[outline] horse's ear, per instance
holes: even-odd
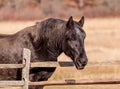
[[[74,24],[73,17],[71,16],[67,22],[66,27],[70,29],[73,28]]]
[[[79,21],[79,24],[82,28],[84,24],[84,17],[83,15]]]

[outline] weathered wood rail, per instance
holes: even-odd
[[[58,62],[54,62],[48,61],[50,62],[36,62],[30,63],[30,67],[32,68],[37,67],[45,67],[43,68],[48,67],[73,67],[74,66],[73,62],[68,61],[64,61],[60,62],[62,61]],[[112,62],[103,62],[99,63],[97,62],[95,63],[89,62],[89,64],[87,64],[87,67],[93,67],[96,66],[94,67],[99,66],[108,66],[117,65],[115,66],[120,65],[120,61],[114,61]],[[10,68],[8,69],[18,68],[22,68],[26,65],[24,64],[0,64],[0,69],[5,69]]]
[[[23,88],[24,89],[28,89],[29,85],[33,85],[38,86],[36,85],[43,86],[59,85],[84,85],[99,84],[120,84],[120,79],[83,79],[79,80],[71,79],[64,80],[54,81],[50,81],[34,82],[30,82],[29,79],[29,71],[30,67],[59,67],[57,66],[66,67],[70,67],[75,65],[71,62],[38,62],[30,63],[31,53],[29,49],[24,49],[23,52],[23,64],[0,64],[0,68],[4,69],[9,68],[22,68],[22,80],[20,81],[0,81],[0,87],[7,87],[5,86],[17,87],[19,86]],[[119,65],[120,63],[120,61],[115,61],[117,62],[113,61],[115,62],[110,62],[94,63],[90,63],[86,66],[88,67],[99,66],[106,66]]]

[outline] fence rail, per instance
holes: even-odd
[[[24,86],[24,81],[0,81],[0,87],[4,87],[8,86],[15,87],[20,86],[20,87]]]
[[[30,59],[31,53],[29,49],[24,49],[23,54],[23,64],[0,64],[0,68],[4,69],[9,68],[22,68],[22,80],[20,81],[0,81],[0,85],[1,87],[8,86],[16,87],[19,86],[23,88],[24,89],[28,89],[28,86],[31,85],[42,86],[40,85],[44,86],[59,85],[84,85],[99,84],[120,84],[120,79],[87,79],[77,80],[71,79],[56,81],[50,81],[34,82],[30,82],[29,79],[29,71],[30,67],[49,67],[47,68],[52,67],[59,67],[57,66],[65,67],[69,67],[74,66],[73,62],[38,62],[30,63]],[[116,61],[112,62],[108,62],[96,63],[88,62],[90,63],[86,66],[88,67],[95,66],[93,67],[98,66],[104,66],[119,65],[120,63],[120,61]]]
[[[30,63],[30,67],[32,68],[37,67],[73,67],[74,65],[74,63],[73,62],[65,61],[61,61],[59,62],[36,62]],[[93,67],[98,66],[108,66],[117,65],[115,66],[120,65],[120,61],[114,61],[112,62],[100,62],[102,63],[96,62],[97,63],[93,62],[89,62],[89,64],[87,64],[87,67],[95,66]],[[7,69],[10,68],[8,69],[12,68],[10,69],[17,68],[22,68],[26,65],[24,64],[0,64],[0,69]]]
[[[120,84],[120,79],[82,79],[78,80],[72,79],[67,79],[69,80],[65,80],[53,81],[49,81],[35,82],[29,82],[29,85],[37,85],[35,86],[39,85],[40,86],[41,85],[46,86],[59,85],[90,85],[99,84],[97,85],[104,84]]]
[[[98,84],[96,85],[107,84],[120,84],[120,79],[115,79],[109,78],[111,79],[83,79],[77,80],[73,79],[61,80],[56,80],[48,81],[34,82],[28,82],[28,85],[41,86],[46,86],[61,85],[94,85]],[[5,87],[6,86],[10,86],[14,87],[19,86],[24,86],[25,84],[25,82],[23,81],[0,81],[0,86]]]

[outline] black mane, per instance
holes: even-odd
[[[62,44],[61,44],[66,30],[65,29],[65,24],[66,22],[62,20],[50,18],[51,19],[44,20],[46,21],[38,22],[37,21],[36,26],[38,30],[39,38],[38,42],[36,42],[37,44],[35,45],[36,49],[40,49],[36,51],[40,51],[41,49],[42,48],[38,48],[42,46],[44,49],[44,45],[45,47],[48,51],[48,55],[50,53],[51,56],[53,52],[54,53],[56,53],[56,55],[54,54],[53,57],[55,56],[55,60],[57,55],[58,56],[61,52],[62,50]],[[50,58],[53,59],[54,59],[54,58]]]

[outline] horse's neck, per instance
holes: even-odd
[[[55,47],[55,45],[53,44],[49,44],[49,42],[45,43],[47,44],[39,44],[41,45],[37,48],[39,49],[34,49],[36,50],[36,54],[39,59],[41,59],[41,61],[57,61],[57,57],[62,53],[61,47]]]
[[[37,38],[39,39],[34,43],[38,46],[35,47],[36,49],[37,54],[39,55],[40,59],[44,59],[44,61],[49,61],[47,60],[52,61],[57,61],[57,57],[63,52],[62,49],[62,42],[64,37],[65,31],[64,30],[66,29],[61,29],[61,28],[58,30],[53,30],[56,32],[54,34],[56,35],[51,35],[54,33],[52,33],[46,36],[48,36],[47,40],[45,36],[43,39],[40,35],[41,38]],[[43,35],[42,33],[41,35]],[[46,35],[45,33],[44,35]]]

